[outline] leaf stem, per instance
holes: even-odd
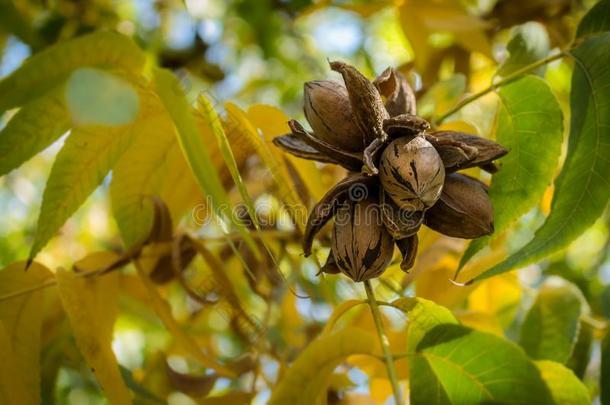
[[[569,50],[564,50],[537,61],[518,70],[498,81],[492,84],[483,90],[465,98],[448,111],[441,115],[435,122],[439,124],[452,115],[467,105],[489,93],[520,78],[521,76],[549,63],[566,56],[569,54]]]
[[[395,369],[393,356],[390,349],[389,342],[384,330],[378,304],[375,298],[374,292],[372,288],[369,280],[364,280],[364,285],[369,304],[383,351],[387,371],[392,387],[395,399],[397,405],[403,405],[400,388],[398,382],[397,374]]]

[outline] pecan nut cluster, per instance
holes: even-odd
[[[287,152],[302,158],[340,165],[349,171],[348,175],[328,191],[314,207],[308,218],[303,244],[304,255],[310,256],[314,237],[331,218],[335,217],[330,254],[321,271],[334,274],[342,272],[356,282],[380,276],[391,261],[395,244],[402,253],[401,269],[407,271],[413,266],[418,246],[417,232],[423,224],[448,236],[470,239],[493,233],[493,212],[485,183],[456,171],[477,166],[491,173],[498,170],[493,161],[509,152],[500,145],[482,137],[454,131],[430,131],[430,123],[416,115],[416,102],[414,92],[405,77],[395,69],[388,68],[372,82],[352,66],[342,62],[330,62],[331,69],[341,74],[344,83],[328,80],[311,81],[304,85],[305,100],[304,113],[313,131],[306,130],[296,119],[289,122],[291,133],[274,139],[275,144]]]

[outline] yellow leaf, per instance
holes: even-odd
[[[383,310],[381,314],[381,318],[392,353],[404,353],[407,349],[407,342],[405,338],[404,330],[405,324],[397,328],[393,327],[393,324]],[[349,363],[361,368],[370,378],[387,378],[387,369],[384,363],[378,359],[370,356],[353,356],[349,359]],[[360,329],[370,331],[377,330],[371,312],[370,308],[366,305],[359,308],[360,311],[350,325],[356,326]],[[408,378],[408,365],[407,358],[402,358],[394,361],[399,380]],[[378,338],[376,339],[374,346],[371,347],[371,351],[381,356],[382,352]],[[387,312],[394,312],[392,309]]]
[[[473,311],[496,316],[503,327],[507,327],[514,317],[521,299],[522,291],[517,275],[514,273],[507,273],[481,282],[475,290],[468,296],[468,308]]]
[[[0,403],[8,405],[35,404],[40,403],[40,357],[41,333],[44,299],[42,291],[37,291],[0,301]],[[0,272],[0,297],[39,285],[53,276],[47,268],[37,263],[32,263],[28,271],[24,271],[25,263],[19,262],[8,266]]]
[[[306,343],[305,325],[296,307],[296,296],[292,293],[289,290],[284,296],[281,307],[282,316],[281,317],[281,329],[284,340],[292,347],[301,347]]]
[[[320,337],[314,341],[302,352],[294,363],[289,368],[284,377],[276,387],[272,394],[269,405],[283,405],[287,404],[298,405],[307,405],[314,404],[317,398],[326,390],[328,379],[337,365],[350,355],[370,353],[375,341],[374,336],[361,330],[353,328],[349,328],[333,334]]]
[[[481,331],[486,332],[500,336],[504,336],[503,328],[498,319],[495,315],[486,313],[469,311],[456,314],[459,321],[464,325]]]
[[[193,115],[193,111],[177,79],[170,70],[158,68],[153,71],[154,75],[154,85],[165,109],[171,118],[175,127],[179,143],[193,175],[209,200],[212,209],[219,218],[228,219],[240,234],[243,239],[253,251],[257,251],[257,246],[245,225],[233,215],[226,215],[227,208],[231,206],[229,202],[227,193],[222,182],[218,171],[212,159],[210,151],[206,146]]]
[[[185,160],[177,140],[172,122],[165,113],[158,97],[152,91],[148,91],[140,97],[147,104],[142,107],[144,117],[138,124],[138,129],[131,144],[114,167],[110,191],[114,216],[117,221],[122,237],[127,246],[140,241],[148,235],[152,221],[152,205],[149,198],[157,194],[168,206],[174,223],[177,223],[187,209],[195,210],[203,199],[201,192]]]
[[[130,392],[125,385],[121,376],[115,355],[112,350],[112,341],[114,324],[118,311],[118,273],[112,273],[101,276],[83,277],[74,272],[63,269],[59,269],[56,276],[59,293],[64,309],[68,317],[78,347],[95,376],[110,403],[120,405],[132,403]],[[81,271],[89,271],[102,268],[116,261],[117,255],[105,252],[93,253],[74,265]]]
[[[290,133],[290,129],[287,123],[291,119],[278,108],[267,105],[259,104],[250,107],[247,112],[248,116],[253,124],[261,130],[267,142],[271,142],[276,137]],[[320,200],[327,190],[322,181],[320,176],[311,174],[319,172],[314,162],[298,158],[290,154],[284,154],[284,156],[294,167],[305,185],[316,201]],[[270,147],[275,149],[274,145]]]
[[[465,299],[464,290],[466,288],[456,286],[449,280],[451,280],[459,262],[459,258],[450,252],[440,256],[440,260],[420,273],[416,280],[416,296],[431,300],[440,305],[450,308],[460,304]]]
[[[544,215],[547,216],[550,212],[551,208],[551,204],[554,192],[554,187],[555,186],[551,185],[546,189],[541,202],[540,207]]]
[[[25,404],[27,405],[39,403],[38,387],[34,390],[30,390],[31,387],[26,380],[27,374],[12,351],[11,346],[11,340],[7,331],[4,325],[0,323],[0,360],[2,364],[0,368],[0,400],[2,404],[11,405],[18,405]],[[39,369],[39,363],[37,368]]]
[[[304,217],[300,214],[307,211],[296,191],[293,185],[283,157],[280,151],[272,145],[268,139],[263,140],[258,133],[256,127],[250,120],[249,116],[235,104],[227,103],[225,105],[229,117],[228,120],[233,127],[243,135],[243,139],[247,140],[270,171],[279,189],[279,193],[280,197],[289,208],[289,212],[300,231],[304,232]]]
[[[370,392],[371,396],[376,402],[381,404],[386,403],[387,400],[393,393],[391,384],[389,380],[380,378],[372,378],[370,384]]]
[[[342,303],[335,308],[331,316],[328,320],[321,334],[326,334],[332,332],[332,329],[339,319],[341,317],[348,311],[352,308],[359,305],[368,303],[366,300],[349,300]]]
[[[460,43],[464,48],[481,53],[492,59],[491,46],[484,31],[488,23],[466,12],[458,0],[404,0],[399,7],[399,14],[402,27],[413,48],[415,55],[415,62],[417,69],[421,71],[426,68],[430,58],[432,48],[428,40],[431,34],[438,32],[447,32],[453,34],[456,42]]]
[[[438,129],[436,130],[443,131],[449,130],[463,132],[478,135],[480,131],[472,124],[468,122],[460,120],[444,122],[436,128]]]

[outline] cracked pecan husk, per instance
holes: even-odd
[[[373,83],[381,95],[385,97],[385,106],[390,116],[394,116],[403,114],[416,115],[416,102],[415,93],[405,77],[398,71],[393,68],[389,67],[375,79]]]
[[[382,186],[391,199],[401,208],[413,211],[422,211],[435,204],[441,193],[445,176],[444,166],[440,157],[435,148],[424,138],[419,136],[412,139],[407,137],[396,139],[388,145],[381,156],[379,177]]]
[[[471,177],[457,173],[447,175],[443,191],[438,202],[425,213],[425,226],[449,236],[467,239],[473,239],[493,233],[493,209],[487,193],[487,185]]]
[[[353,280],[357,282],[377,277],[382,274],[389,264],[393,255],[394,241],[383,225],[378,202],[371,197],[358,202],[346,201],[337,211],[333,230],[331,250],[337,268]]]
[[[304,86],[304,113],[313,131],[319,139],[350,152],[361,152],[364,148],[364,133],[354,120],[348,93],[344,85],[335,81],[327,80],[308,81]]]
[[[488,171],[493,172],[497,170],[492,164],[493,161],[507,154],[508,150],[502,146],[495,142],[478,136],[455,131],[437,131],[426,135],[426,139],[433,145],[440,155],[447,172],[452,172],[463,169],[478,166]]]
[[[396,69],[388,68],[372,82],[351,65],[336,61],[329,63],[331,69],[341,74],[344,84],[324,80],[310,82],[305,85],[305,114],[313,131],[308,130],[295,120],[288,121],[292,133],[274,139],[274,143],[285,151],[302,158],[340,165],[349,171],[349,175],[329,190],[310,213],[303,241],[303,250],[306,256],[311,254],[314,236],[335,216],[331,253],[320,271],[329,274],[344,273],[357,282],[376,277],[388,266],[394,243],[402,254],[401,270],[408,271],[414,264],[418,243],[417,233],[422,223],[446,235],[464,238],[475,238],[493,232],[492,208],[484,183],[454,172],[471,167],[478,167],[491,173],[497,170],[494,161],[509,152],[500,145],[482,137],[455,131],[430,131],[430,124],[416,113],[415,93],[404,76]],[[365,210],[370,210],[369,222],[361,223]],[[354,190],[365,191],[355,195]]]

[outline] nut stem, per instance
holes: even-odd
[[[394,364],[393,356],[389,345],[389,341],[386,335],[383,327],[381,315],[379,309],[378,304],[375,298],[374,292],[371,286],[370,280],[366,280],[363,282],[367,296],[368,301],[382,348],[386,365],[387,372],[391,383],[395,399],[396,405],[403,405],[402,397]]]

